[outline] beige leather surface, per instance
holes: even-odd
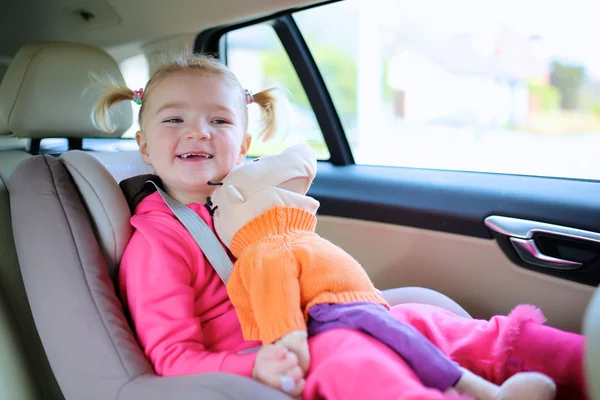
[[[138,175],[153,173],[153,168],[144,163],[138,151],[129,151],[125,152],[93,152],[87,153],[102,163],[107,170],[111,173],[117,182],[119,182],[126,178]]]
[[[598,288],[595,293],[586,311],[584,319],[584,325],[583,332],[586,337],[586,344],[587,348],[586,357],[586,369],[590,400],[600,400],[600,288]]]
[[[40,388],[41,392],[36,399],[61,399],[61,393],[54,379],[36,330],[26,294],[14,244],[9,197],[7,186],[11,174],[18,163],[32,156],[24,152],[0,152],[0,289],[4,297],[2,301],[2,307],[6,306],[12,311],[12,318],[7,314],[2,317],[0,328],[0,341],[9,340],[13,332],[17,332],[25,345],[20,347],[16,342],[10,354],[0,351],[0,359],[4,362],[5,355],[13,360],[19,357],[20,362],[15,361],[15,370],[10,372],[8,379],[19,379],[23,382],[30,382],[35,375],[38,382],[42,382]],[[32,369],[27,369],[23,366],[27,361]],[[20,399],[16,397],[7,397],[7,399]],[[4,371],[0,372],[4,378]]]
[[[494,241],[393,225],[325,216],[319,216],[317,230],[322,235],[343,248],[355,257],[365,268],[377,287],[381,289],[406,286],[421,286],[439,291],[456,301],[475,318],[488,318],[495,314],[506,314],[519,303],[529,303],[540,307],[548,319],[548,325],[580,333],[583,313],[594,291],[593,287],[561,280],[524,270],[515,266],[508,260]]]
[[[2,152],[0,155],[0,262],[0,286],[7,297],[8,304],[18,316],[23,313],[28,313],[29,308],[25,294],[16,253],[12,231],[10,203],[7,185],[11,174],[15,167],[20,161],[30,157],[29,153],[21,152]]]
[[[2,292],[0,292],[0,353],[2,356],[0,359],[0,399],[6,399],[33,400],[38,399],[38,389],[28,364],[25,355],[25,343],[21,340],[15,320],[11,311]]]
[[[11,63],[0,85],[0,134],[11,134],[15,136],[37,138],[64,137],[118,137],[132,125],[132,111],[131,104],[123,103],[115,107],[112,121],[118,128],[114,134],[107,134],[99,131],[93,126],[91,115],[93,105],[101,92],[94,86],[90,74],[95,73],[101,77],[111,76],[118,82],[124,82],[115,60],[102,50],[84,45],[48,42],[29,44],[21,48]]]
[[[15,241],[31,305],[38,329],[55,374],[67,399],[106,400],[147,400],[156,399],[190,400],[203,399],[220,400],[247,399],[282,400],[287,399],[282,393],[252,380],[231,374],[200,374],[176,377],[156,377],[131,331],[115,292],[114,283],[108,277],[105,264],[87,214],[64,164],[51,156],[45,155],[29,158],[13,172],[11,195]],[[35,243],[35,251],[31,251],[31,243]]]
[[[9,151],[5,152],[0,152],[0,177],[8,189],[10,189],[10,183],[9,179],[10,175],[16,166],[22,161],[27,158],[32,156],[30,154],[23,151]]]
[[[92,219],[95,233],[105,257],[111,278],[113,279],[124,250],[131,236],[132,230],[129,221],[131,214],[127,203],[116,180],[102,164],[88,153],[81,151],[70,151],[61,155],[59,159],[63,162],[74,181],[79,191],[85,206]],[[123,155],[122,160],[127,160],[127,154],[115,153]]]

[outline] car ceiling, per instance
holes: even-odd
[[[204,29],[230,22],[254,18],[283,10],[318,2],[313,0],[136,0],[3,0],[3,10],[0,14],[0,25],[2,32],[0,36],[0,60],[5,62],[22,46],[33,41],[67,41],[84,43],[108,49],[113,49],[113,55],[118,54],[124,55],[133,53],[120,48],[135,48],[166,37],[189,33],[197,33]]]

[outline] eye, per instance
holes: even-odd
[[[252,161],[255,162],[256,162],[260,160],[260,158],[256,158]]]
[[[219,125],[226,124],[230,123],[229,122],[223,119],[219,118],[211,120],[211,123]]]
[[[174,124],[182,123],[183,121],[183,119],[179,118],[170,118],[163,121],[165,123],[176,123]]]

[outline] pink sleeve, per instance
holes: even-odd
[[[185,238],[174,229],[160,223],[152,222],[137,227],[121,261],[120,278],[121,291],[128,306],[137,335],[145,354],[151,361],[158,375],[167,376],[193,374],[207,372],[225,372],[251,377],[252,371],[257,353],[239,354],[232,352],[210,352],[205,349],[200,319],[195,315],[194,306],[195,293],[192,285],[192,273],[189,267],[192,255]]]

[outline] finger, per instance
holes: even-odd
[[[290,377],[294,379],[294,381],[298,382],[300,380],[304,377],[304,374],[302,370],[299,366],[296,366],[286,372],[285,375]]]
[[[287,353],[288,353],[287,349],[283,348],[276,348],[274,354],[274,359],[277,360],[284,360],[286,359],[288,355]]]
[[[278,378],[275,379],[279,380],[283,377],[288,376],[288,372],[295,368],[299,366],[298,364],[293,362],[289,360],[283,360],[275,363],[270,366],[269,369],[268,375]],[[294,377],[295,379],[295,374]]]
[[[282,360],[284,359],[288,356],[289,350],[284,346],[279,343],[276,343],[272,345],[272,346],[274,350],[274,355],[276,359]]]
[[[286,372],[298,366],[299,366],[298,358],[293,352],[288,352],[287,357],[284,359],[278,362],[274,369],[275,369],[275,372],[281,376],[286,375]]]
[[[305,387],[305,381],[306,380],[302,379],[300,381],[296,383],[296,387],[294,389],[289,395],[294,398],[301,396]]]
[[[288,350],[286,356],[286,358],[291,360],[297,363],[298,363],[299,360],[297,354],[296,354],[293,352]]]

